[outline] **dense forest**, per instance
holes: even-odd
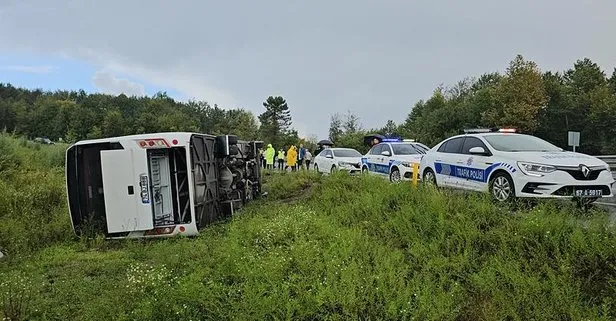
[[[359,118],[353,111],[331,115],[329,137],[336,145],[356,148],[363,152],[362,136],[371,132],[412,138],[431,146],[443,139],[461,132],[462,128],[504,126],[515,126],[527,133],[539,136],[563,148],[567,148],[567,131],[581,131],[581,144],[579,151],[590,154],[616,154],[616,68],[609,78],[597,64],[586,58],[576,61],[572,68],[563,72],[541,71],[536,64],[518,55],[510,62],[505,74],[487,73],[475,78],[466,78],[449,87],[439,86],[429,99],[420,101],[410,108],[408,117],[399,124],[390,119],[382,128],[364,129]],[[201,101],[179,102],[161,92],[151,97],[128,97],[124,95],[88,94],[82,90],[49,92],[19,88],[0,83],[0,129],[31,137],[47,136],[51,139],[72,142],[83,139],[162,131],[195,131],[214,134],[235,134],[244,139],[259,139],[273,143],[276,147],[299,143],[302,139],[293,128],[289,105],[283,97],[268,97],[263,103],[263,111],[258,117],[243,108],[227,109]],[[305,140],[306,145],[313,145],[315,138]]]
[[[80,140],[144,133],[167,131],[193,131],[214,134],[236,134],[242,139],[263,139],[280,144],[296,144],[299,140],[297,132],[291,128],[291,119],[286,101],[281,97],[269,97],[263,104],[265,111],[259,116],[260,124],[252,113],[244,109],[226,109],[201,101],[178,102],[164,93],[158,93],[152,97],[129,97],[125,95],[89,94],[83,91],[67,91],[45,92],[41,90],[31,90],[0,83],[0,130],[30,137],[47,137],[54,141],[74,142]]]

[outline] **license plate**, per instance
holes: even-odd
[[[575,190],[574,195],[577,197],[602,197],[602,190],[600,189],[577,189],[579,190]]]

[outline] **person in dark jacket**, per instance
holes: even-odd
[[[323,149],[323,145],[319,145],[318,144],[317,149],[314,150],[313,155],[314,156],[316,157],[324,148]]]

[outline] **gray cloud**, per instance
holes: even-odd
[[[344,1],[285,1],[279,0],[245,1],[149,1],[146,5],[136,0],[79,1],[23,0],[4,7],[0,12],[0,50],[24,50],[46,53],[57,53],[88,61],[100,68],[142,79],[157,85],[177,89],[188,98],[198,98],[227,107],[245,107],[256,113],[262,112],[261,102],[270,94],[281,94],[288,100],[296,126],[305,134],[326,135],[330,114],[350,110],[359,114],[365,127],[380,126],[389,118],[401,122],[417,100],[427,98],[438,83],[452,84],[465,77],[493,71],[502,71],[517,53],[536,61],[542,69],[562,70],[571,67],[575,60],[587,56],[607,69],[616,66],[616,43],[609,41],[616,26],[616,2],[609,0],[586,2],[570,0],[521,0],[508,2],[483,0],[451,1],[366,0]]]
[[[113,94],[115,95],[124,94],[128,96],[143,96],[145,93],[145,89],[143,85],[131,81],[127,79],[119,78],[108,72],[104,71],[97,71],[92,78],[92,82],[96,88],[105,93]]]

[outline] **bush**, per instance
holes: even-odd
[[[8,160],[8,166],[3,166],[0,171],[0,247],[4,248],[8,257],[22,256],[49,245],[68,240],[71,235],[71,229],[66,202],[63,163],[55,159],[62,149],[62,146],[52,146],[42,145],[12,138],[5,134],[0,136],[0,148],[2,152],[0,159]],[[38,151],[35,146],[39,147]]]

